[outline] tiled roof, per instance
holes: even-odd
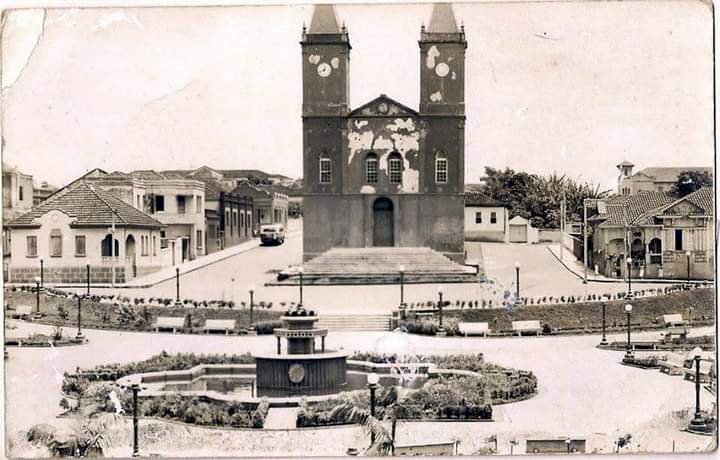
[[[712,174],[714,168],[710,167],[650,167],[639,171],[632,176],[634,177],[639,175],[643,175],[652,178],[656,181],[661,182],[672,182],[676,181],[681,173],[687,171],[703,171]]]
[[[11,221],[8,225],[12,227],[34,226],[34,220],[53,210],[59,210],[73,219],[72,226],[110,226],[114,222],[117,227],[164,227],[163,224],[121,200],[111,193],[101,188],[85,181],[81,181],[54,195],[28,212]]]
[[[465,193],[465,206],[477,206],[500,207],[505,207],[504,204],[496,200],[481,192],[471,191]]]
[[[595,220],[604,218],[604,222],[600,225],[603,227],[612,226],[640,225],[642,223],[638,219],[649,211],[670,203],[676,199],[671,196],[662,192],[648,191],[642,191],[636,194],[616,196],[606,201],[606,214],[597,216]]]
[[[165,179],[166,177],[162,174],[156,171],[152,170],[137,170],[130,173],[133,178],[149,180]]]
[[[684,198],[697,206],[705,211],[705,215],[712,216],[713,214],[714,208],[713,204],[714,200],[714,189],[711,187],[703,187],[697,191],[690,194],[685,197]]]

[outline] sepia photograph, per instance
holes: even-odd
[[[717,453],[715,5],[705,0],[393,2],[174,4],[169,0],[116,2],[34,0],[27,5],[14,1],[0,13],[3,334],[2,431],[4,458],[108,457],[218,458],[267,457],[590,455]]]

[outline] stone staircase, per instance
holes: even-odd
[[[374,315],[321,315],[317,323],[317,327],[321,329],[327,329],[330,331],[391,331],[391,315],[387,314],[376,314]]]
[[[307,262],[303,267],[303,283],[308,284],[397,284],[400,280],[400,266],[404,266],[404,282],[409,284],[418,283],[444,283],[477,282],[477,268],[458,264],[436,251],[423,247],[372,247],[370,248],[334,248]],[[277,284],[298,284],[299,278],[297,271],[290,269],[280,273]]]

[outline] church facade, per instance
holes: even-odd
[[[434,8],[428,28],[422,27],[419,41],[420,61],[420,106],[418,112],[383,94],[371,101],[354,109],[349,106],[350,46],[348,30],[339,26],[333,5],[315,5],[310,27],[302,36],[304,213],[304,260],[309,260],[334,247],[429,247],[458,262],[464,260],[464,90],[466,41],[463,29],[458,27],[450,4],[437,4]]]

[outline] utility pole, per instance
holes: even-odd
[[[588,258],[587,249],[587,198],[583,200],[583,245],[584,267],[584,278],[583,283],[587,285],[587,262],[588,264],[587,256]]]
[[[560,260],[563,261],[564,247],[563,249],[564,244],[565,224],[566,205],[565,196],[565,191],[563,187],[563,191],[561,204],[560,227],[561,231],[560,248]]]

